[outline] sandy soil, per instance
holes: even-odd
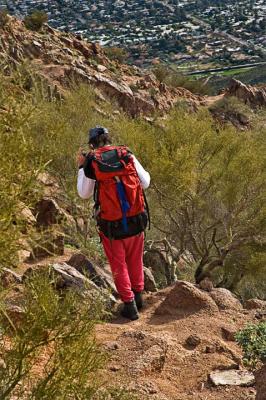
[[[117,317],[109,323],[97,326],[96,333],[98,341],[106,348],[110,355],[110,359],[107,369],[102,373],[107,382],[111,382],[126,388],[136,390],[140,399],[144,398],[162,400],[250,400],[255,398],[255,387],[215,387],[209,382],[208,375],[212,370],[219,369],[241,368],[241,352],[235,341],[226,340],[223,331],[223,327],[227,332],[234,333],[255,317],[252,313],[244,311],[223,311],[210,315],[205,312],[201,312],[187,316],[178,316],[156,315],[155,311],[166,295],[169,289],[154,294],[146,297],[146,305],[139,320],[132,322],[127,322],[122,317]],[[186,339],[191,335],[195,335],[201,340],[197,346],[190,346],[186,344]]]

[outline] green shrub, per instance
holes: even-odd
[[[196,94],[201,95],[206,95],[210,94],[210,87],[203,81],[188,77],[179,72],[177,72],[164,65],[160,65],[153,69],[153,72],[159,81],[165,83],[169,86],[175,88],[182,87]]]
[[[0,10],[0,28],[6,28],[4,27],[8,24],[9,20],[8,12],[5,10]]]
[[[127,60],[129,55],[127,51],[125,49],[117,47],[109,47],[111,48],[106,47],[105,49],[104,47],[104,52],[109,59],[112,60],[118,61],[120,63],[126,63]]]
[[[265,209],[264,205],[265,191],[265,142],[263,138],[265,129],[256,130],[239,135],[235,129],[229,126],[222,129],[217,133],[212,119],[205,110],[190,115],[185,110],[178,109],[165,119],[161,127],[138,121],[130,121],[122,117],[112,123],[120,138],[120,142],[128,144],[151,173],[152,185],[149,194],[153,226],[157,231],[153,230],[152,235],[164,235],[181,253],[185,248],[193,255],[195,262],[194,267],[197,271],[197,281],[210,274],[215,283],[241,293],[241,284],[243,280],[251,282],[255,292],[254,281],[261,285],[266,284],[264,270],[263,255],[265,251],[264,237],[265,233]]]
[[[73,87],[63,101],[48,102],[35,91],[27,95],[4,87],[0,92],[0,109],[12,112],[0,114],[0,145],[2,156],[0,163],[1,173],[0,192],[4,200],[0,206],[2,230],[0,240],[5,243],[0,258],[1,265],[9,266],[18,244],[20,222],[14,217],[19,200],[30,206],[39,195],[36,175],[43,166],[52,175],[56,177],[64,194],[64,202],[77,220],[82,217],[85,229],[70,237],[69,243],[96,254],[99,254],[94,224],[90,222],[91,204],[78,198],[76,187],[77,172],[75,159],[77,150],[87,139],[88,127],[101,124],[110,128],[114,142],[128,144],[146,168],[151,172],[152,186],[148,193],[152,212],[153,226],[149,236],[156,239],[164,236],[181,251],[188,249],[196,261],[191,268],[198,269],[198,280],[210,273],[216,283],[235,291],[244,297],[265,293],[265,261],[264,257],[265,213],[264,203],[265,193],[265,155],[264,126],[239,134],[234,128],[227,126],[217,131],[212,118],[206,109],[190,115],[185,107],[178,107],[163,121],[157,119],[155,123],[151,124],[140,119],[131,119],[121,113],[114,121],[105,116],[112,115],[113,104],[101,103],[101,108],[105,113],[101,116],[95,109],[96,99],[92,89],[87,86]],[[15,164],[8,161],[14,158]],[[2,87],[6,80],[1,80]]]
[[[252,115],[252,111],[248,105],[246,105],[240,100],[235,97],[231,96],[225,96],[210,106],[209,110],[213,112],[218,111],[220,111],[224,113],[229,113],[227,112],[238,114]]]
[[[24,22],[27,29],[34,31],[39,31],[48,20],[48,17],[46,13],[40,10],[35,10],[30,14],[25,17]]]
[[[53,286],[53,279],[49,278],[48,273],[39,273],[28,278],[25,284],[22,307],[24,312],[18,321],[1,303],[1,330],[0,343],[1,355],[5,368],[0,368],[0,399],[8,399],[15,395],[19,398],[36,399],[69,399],[73,398],[86,399],[92,399],[98,388],[99,383],[95,374],[103,364],[105,357],[95,342],[93,330],[96,322],[104,317],[104,309],[100,299],[91,300],[74,291],[67,291],[63,297],[59,295]]]
[[[40,195],[37,179],[39,172],[43,169],[43,165],[38,154],[36,154],[34,144],[31,138],[27,136],[27,132],[31,118],[36,109],[32,102],[31,96],[18,89],[13,83],[11,79],[1,77],[0,82],[0,149],[1,153],[0,168],[0,195],[1,199],[0,206],[0,245],[1,249],[0,256],[0,268],[4,266],[9,267],[17,263],[17,251],[21,249],[24,241],[26,228],[26,222],[20,211],[22,206],[31,208]]]
[[[256,325],[250,325],[243,329],[236,335],[236,339],[238,343],[242,348],[244,353],[244,360],[245,364],[254,368],[256,367],[259,362],[266,363],[266,322],[262,322]]]

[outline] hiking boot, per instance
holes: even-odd
[[[125,318],[127,318],[133,321],[133,320],[137,320],[139,318],[138,311],[135,301],[135,300],[130,301],[132,302],[125,302],[124,305],[123,310],[122,308],[121,315]]]
[[[135,300],[136,305],[138,310],[142,309],[143,307],[143,301],[142,292],[134,292]]]

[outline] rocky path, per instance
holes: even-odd
[[[180,287],[166,289],[146,297],[146,305],[138,321],[128,322],[118,316],[108,323],[97,326],[96,333],[97,339],[110,354],[110,359],[107,369],[102,373],[107,382],[111,382],[136,391],[140,399],[144,398],[160,400],[250,400],[255,399],[255,387],[227,386],[214,386],[209,380],[209,374],[214,370],[241,369],[241,352],[234,340],[234,333],[254,318],[254,313],[237,307],[235,302],[228,298],[227,305],[223,306],[221,301],[218,308],[214,301],[208,301],[209,294],[204,295],[198,308],[196,298],[200,293],[193,293],[192,285],[182,294],[186,297],[181,308],[173,310],[168,309],[168,299],[173,300],[173,296],[181,294]]]
[[[145,306],[138,321],[130,322],[119,316],[120,302],[116,307],[116,312],[110,321],[96,326],[96,340],[106,351],[108,355],[108,361],[105,368],[102,372],[102,376],[107,386],[119,386],[124,389],[129,389],[136,393],[138,399],[171,400],[255,400],[256,391],[253,383],[249,386],[215,386],[210,380],[209,374],[216,370],[244,370],[241,351],[234,339],[235,333],[248,323],[257,321],[255,317],[257,311],[244,309],[241,303],[229,291],[222,289],[199,288],[191,283],[179,281],[176,284],[158,292],[145,294]],[[21,274],[30,267],[34,269],[57,263],[61,264],[68,263],[70,258],[74,257],[74,250],[66,248],[63,256],[49,257],[32,264],[22,264],[17,272]]]

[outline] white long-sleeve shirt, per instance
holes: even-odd
[[[78,172],[77,189],[79,196],[83,199],[87,199],[91,197],[93,195],[95,183],[95,180],[88,178],[85,176],[83,168],[80,168]],[[147,189],[149,187],[150,183],[150,174],[144,169],[140,163],[136,158],[134,155],[132,155],[134,162],[135,167],[140,180],[141,185],[143,189]]]

